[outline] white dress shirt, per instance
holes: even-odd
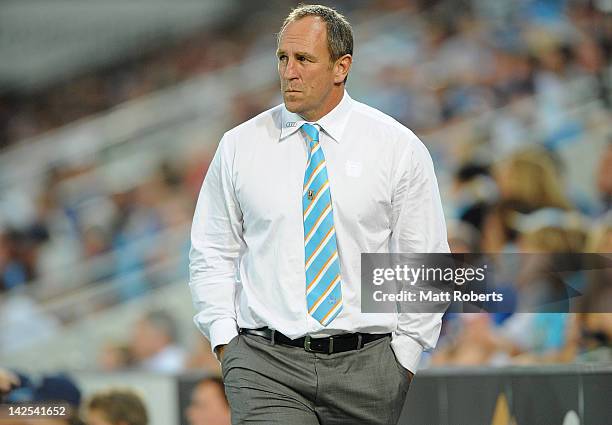
[[[209,168],[198,199],[191,232],[192,246],[190,254],[190,286],[197,313],[193,320],[215,347],[229,342],[241,328],[257,328],[267,326],[293,338],[309,335],[320,336],[351,332],[378,333],[393,332],[392,347],[400,363],[411,371],[415,372],[422,350],[433,348],[439,335],[442,314],[365,314],[361,312],[360,253],[406,252],[411,253],[449,252],[445,225],[437,183],[431,158],[426,148],[410,130],[382,112],[354,100],[345,92],[341,101],[333,110],[316,122],[320,128],[320,141],[326,160],[329,179],[342,282],[343,311],[325,328],[308,314],[306,301],[304,233],[302,192],[308,149],[301,126],[305,121],[298,115],[290,112],[281,104],[228,131],[223,137]]]

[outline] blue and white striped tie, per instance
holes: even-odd
[[[319,129],[311,124],[303,124],[303,128],[309,147],[309,155],[304,179],[303,192],[303,207],[305,254],[306,292],[308,313],[324,326],[328,325],[342,310],[342,298],[340,268],[333,217],[330,189],[324,154],[319,142]]]

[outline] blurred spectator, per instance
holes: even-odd
[[[599,193],[601,204],[600,211],[605,214],[612,209],[612,135],[601,157],[599,164],[597,175],[597,188]]]
[[[555,269],[554,262],[563,262],[566,267],[571,267],[573,262],[579,261],[576,255],[584,251],[585,233],[575,220],[575,214],[567,213],[561,210],[545,209],[532,214],[526,223],[521,224],[523,233],[520,238],[519,243],[522,252],[533,254],[523,256],[516,283],[519,294],[519,305],[522,310],[536,313],[516,313],[503,323],[500,333],[522,354],[513,361],[523,363],[532,363],[541,362],[552,363],[573,361],[577,353],[578,335],[575,315],[564,313],[546,313],[545,307],[564,304],[567,312],[572,295],[568,290],[573,278],[582,278],[579,273],[581,264],[575,263],[574,273],[568,272],[562,274],[549,272]]]
[[[575,324],[576,318],[575,314],[561,313],[516,313],[505,321],[500,331],[501,336],[507,340],[499,345],[512,346],[513,353],[518,353],[511,361],[517,364],[554,363],[568,363],[574,361],[577,354],[578,344],[578,336]]]
[[[589,313],[602,313],[609,312],[612,301],[612,255],[612,212],[609,212],[597,225],[592,228],[587,240],[585,252],[592,253],[605,254],[592,259],[599,264],[591,266],[586,264],[584,269],[588,271],[588,286],[582,298],[584,304],[582,306],[581,311]]]
[[[19,385],[6,395],[4,401],[10,404],[28,403],[43,404],[66,407],[66,416],[57,416],[46,418],[37,417],[33,419],[29,418],[18,424],[12,420],[4,422],[0,419],[0,424],[13,425],[84,425],[79,416],[79,411],[81,400],[81,392],[73,380],[65,374],[57,374],[55,375],[45,375],[40,380],[34,381],[23,375],[19,375]]]
[[[500,348],[501,342],[495,333],[490,315],[485,313],[471,313],[460,315],[454,320],[446,325],[449,329],[446,330],[446,338],[442,338],[432,356],[431,361],[432,366],[450,365],[461,366],[474,366],[491,364],[495,355]],[[507,349],[512,351],[512,346]]]
[[[514,219],[515,226],[521,233],[520,247],[522,252],[568,253],[575,253],[582,252],[585,246],[587,235],[583,217],[577,212],[568,212],[554,208],[544,208],[527,215],[519,215]]]
[[[566,303],[569,309],[568,282],[573,282],[575,286],[584,287],[584,277],[579,272],[583,267],[577,254],[583,253],[586,240],[586,234],[577,213],[569,213],[556,209],[541,209],[517,221],[522,233],[519,240],[519,245],[521,252],[534,254],[521,256],[522,262],[516,278],[516,286],[519,291],[519,303],[525,311],[541,311],[542,306],[549,304],[555,300]],[[565,267],[566,273],[551,273],[551,270],[557,270],[562,263]]]
[[[517,251],[516,242],[516,218],[522,214],[528,214],[543,208],[553,208],[568,210],[572,208],[571,204],[565,195],[555,163],[552,157],[543,150],[527,150],[516,153],[495,165],[494,174],[500,192],[501,200],[489,207],[484,215],[483,226],[483,250],[487,252]]]
[[[612,362],[612,313],[595,313],[590,312],[578,314],[576,326],[579,333],[579,342],[580,354],[578,358],[578,362],[603,362],[608,363]]]
[[[462,165],[456,172],[454,176],[451,191],[452,199],[455,209],[455,217],[471,225],[476,229],[481,229],[488,206],[499,198],[497,185],[489,173],[489,167],[475,162],[469,162]]]
[[[516,247],[516,239],[518,235],[515,224],[517,213],[525,213],[529,211],[523,203],[517,201],[507,200],[503,200],[484,207],[481,244],[483,252],[491,253],[504,252],[518,252],[518,247]]]
[[[220,373],[220,363],[214,355],[209,342],[199,331],[194,334],[194,345],[190,352],[186,362],[186,368],[191,369],[196,369],[199,371],[206,371],[212,373]]]
[[[578,360],[582,362],[589,361],[612,362],[612,315],[609,311],[612,300],[612,268],[608,267],[612,259],[609,253],[612,253],[612,213],[609,212],[597,226],[593,228],[588,238],[585,252],[607,254],[604,258],[607,259],[608,263],[588,271],[588,288],[583,297],[582,313],[578,315],[577,324],[580,334],[580,345],[581,353]]]
[[[86,413],[87,425],[145,425],[149,424],[147,410],[144,401],[136,392],[128,389],[112,389],[95,393],[88,402],[86,408]]]
[[[130,346],[126,344],[122,344],[111,342],[107,342],[102,348],[98,360],[98,365],[102,371],[110,372],[123,370],[132,367],[134,363],[133,355],[130,350]]]
[[[447,221],[448,242],[452,253],[476,253],[480,252],[480,234],[476,228],[469,223],[457,221]]]
[[[33,224],[30,228],[23,230],[19,230],[11,229],[4,232],[0,231],[0,291],[15,288],[24,285],[37,276],[37,272],[35,267],[37,251],[36,249],[38,244],[46,240],[47,236],[46,232]]]
[[[586,243],[586,252],[605,253],[612,253],[612,211],[608,211],[608,213],[599,220],[592,228]]]
[[[532,149],[516,153],[498,163],[494,170],[495,179],[498,185],[502,200],[512,201],[522,205],[529,212],[539,208],[552,207],[552,208],[571,209],[570,203],[566,198],[555,162],[551,156],[544,151]]]
[[[173,317],[165,311],[161,310],[155,310],[147,313],[137,321],[133,331],[133,335],[130,347],[131,351],[135,358],[137,367],[150,371],[168,373],[175,373],[184,369],[185,365],[185,353],[182,347],[178,345],[178,332],[177,325]]]
[[[52,338],[56,335],[60,327],[60,322],[54,317],[47,312],[30,296],[22,290],[15,290],[4,296],[0,295],[0,353],[23,348],[30,344]]]
[[[516,214],[512,225],[517,235],[517,247],[519,252],[532,254],[520,256],[521,263],[514,270],[512,283],[514,291],[518,293],[518,311],[497,326],[493,315],[485,313],[456,315],[446,323],[445,335],[431,360],[433,365],[472,365],[518,363],[563,363],[573,361],[578,353],[579,335],[576,315],[564,313],[546,313],[546,308],[565,306],[568,310],[572,294],[569,290],[569,282],[575,284],[583,278],[576,254],[582,253],[587,239],[579,214],[560,209],[544,208],[527,215]],[[576,272],[551,273],[555,268],[555,261],[560,261],[571,270],[573,261]]]
[[[501,365],[512,363],[528,364],[537,363],[565,363],[573,361],[577,353],[578,337],[574,323],[575,317],[569,314],[559,313],[515,313],[503,322],[501,326],[496,326],[491,315],[484,313],[462,314],[451,326],[439,347],[432,356],[431,362],[432,366],[447,365],[464,366]]]
[[[225,394],[224,384],[220,377],[210,377],[204,379],[197,383],[192,392],[190,404],[186,410],[185,414],[190,425],[230,425],[230,412],[228,403]]]
[[[6,393],[7,394],[14,388],[20,385],[20,381],[19,377],[10,371],[2,368],[0,368],[0,403]]]

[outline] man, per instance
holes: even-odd
[[[199,381],[193,390],[191,397],[191,402],[185,413],[190,425],[230,425],[230,412],[227,400],[224,391],[224,385],[222,380],[217,377],[208,377]]]
[[[87,425],[146,425],[149,423],[147,410],[144,402],[140,395],[129,389],[111,389],[95,393],[89,401],[86,408],[87,418]]]
[[[351,27],[343,16],[328,7],[306,5],[295,8],[285,20],[278,37],[278,68],[284,102],[224,134],[202,187],[193,221],[190,272],[190,289],[199,312],[194,320],[208,338],[221,363],[233,423],[297,424],[396,424],[422,350],[433,348],[439,334],[441,314],[363,314],[360,310],[360,254],[368,252],[448,252],[445,225],[433,165],[427,150],[413,133],[383,113],[351,99],[344,87],[352,62],[353,40]]]
[[[130,350],[134,357],[139,367],[149,371],[167,373],[176,373],[184,370],[185,360],[185,352],[177,343],[177,336],[178,332],[176,323],[173,317],[167,312],[163,310],[154,310],[148,312],[136,322],[133,332]]]

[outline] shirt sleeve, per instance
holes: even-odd
[[[450,252],[447,240],[446,226],[437,182],[431,157],[426,148],[415,135],[411,135],[414,139],[404,151],[396,167],[395,179],[393,187],[392,210],[392,232],[390,246],[390,253],[446,253]],[[399,313],[397,328],[393,334],[391,345],[400,364],[412,372],[416,372],[420,357],[423,351],[433,349],[438,340],[443,313]]]
[[[207,173],[198,198],[191,230],[191,242],[189,270],[190,274],[189,286],[197,313],[194,317],[195,324],[210,341],[213,352],[216,346],[227,343],[238,333],[234,300],[239,256],[244,246],[242,235],[242,214],[235,194],[232,173],[234,149],[225,135],[219,145]]]

